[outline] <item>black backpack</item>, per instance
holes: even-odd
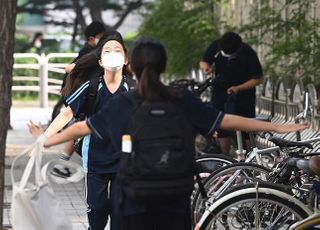
[[[147,199],[175,198],[184,195],[190,195],[194,186],[195,165],[194,150],[194,138],[191,127],[181,108],[174,102],[169,101],[155,102],[142,101],[136,91],[133,91],[123,94],[132,104],[132,109],[129,124],[129,132],[132,142],[132,153],[121,153],[120,170],[120,174],[122,189],[125,194],[129,197]]]

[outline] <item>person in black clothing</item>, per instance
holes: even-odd
[[[61,89],[65,87],[68,75],[74,67],[76,62],[84,55],[89,53],[94,50],[105,31],[105,27],[101,22],[94,21],[85,28],[84,34],[86,38],[86,42],[83,48],[79,51],[78,55],[65,69],[66,73],[64,77]],[[60,157],[61,159],[68,160],[71,156],[74,151],[74,145],[73,140],[69,142],[64,145],[64,150]],[[62,177],[66,177],[70,176],[70,171],[68,168],[57,166],[53,168],[52,173],[58,176]],[[54,106],[51,118],[51,123],[55,118],[60,112],[64,104],[64,98],[62,95],[59,100],[55,106]]]
[[[215,77],[212,92],[212,103],[214,107],[225,112],[239,115],[251,118],[255,117],[255,87],[262,82],[262,68],[260,62],[256,53],[248,44],[244,43],[239,35],[233,32],[227,32],[219,39],[212,42],[206,50],[200,63],[200,68],[206,76],[215,72]],[[230,137],[230,133],[219,129],[218,136],[223,154],[229,154],[230,146],[231,141]],[[243,134],[247,148],[249,146],[248,134]]]

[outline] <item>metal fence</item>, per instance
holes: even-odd
[[[310,127],[301,133],[301,140],[320,136],[319,130],[320,128],[320,115],[318,95],[314,84],[310,84],[304,85],[300,79],[290,84],[288,80],[284,78],[280,78],[276,83],[272,82],[271,78],[266,78],[265,83],[260,87],[256,102],[257,114],[272,117],[272,122],[280,124],[290,122],[298,122],[295,119],[297,115],[303,111],[305,103],[304,93],[308,91],[308,98],[309,106],[307,112],[307,119],[310,123]],[[280,135],[289,140],[296,140],[297,137],[295,133],[290,133],[288,134]],[[313,151],[320,150],[320,143],[315,143],[314,145],[315,149]],[[270,142],[265,142],[264,146],[270,146]]]
[[[57,53],[43,54],[39,55],[34,53],[14,53],[14,59],[15,61],[13,66],[14,70],[22,69],[23,70],[36,70],[37,74],[30,76],[23,74],[19,76],[15,75],[13,76],[13,80],[12,91],[15,92],[38,92],[39,98],[40,107],[44,108],[48,107],[48,95],[51,94],[60,95],[60,90],[62,82],[63,77],[65,73],[64,69],[69,62],[78,55],[75,53]],[[49,72],[58,73],[59,77],[57,78],[50,78]],[[31,85],[25,85],[20,83],[25,81],[30,81],[35,83]]]

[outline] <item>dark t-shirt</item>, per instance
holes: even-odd
[[[232,86],[239,85],[251,79],[258,79],[262,77],[262,67],[255,51],[250,46],[243,42],[240,49],[235,54],[230,57],[224,57],[221,53],[220,40],[216,40],[209,45],[203,57],[203,61],[204,61],[210,64],[214,64],[215,74],[215,78],[212,93],[212,100],[213,104],[216,108],[225,111],[225,104],[228,99],[227,89]],[[255,88],[253,88],[248,90],[240,92],[233,98],[235,106],[235,113],[244,116],[253,117],[255,108]]]
[[[89,118],[88,117],[87,123],[93,134],[95,136],[102,139],[110,139],[110,141],[113,146],[114,151],[120,153],[121,149],[121,143],[122,135],[129,133],[129,121],[131,108],[132,104],[122,95],[117,95],[109,101],[107,105],[96,114]],[[222,119],[225,114],[215,109],[210,105],[205,104],[191,93],[186,91],[178,101],[178,104],[182,109],[193,128],[194,134],[199,133],[206,135],[210,135],[215,130],[219,128]],[[174,201],[164,202],[147,207],[155,208],[159,211],[185,212],[189,208],[190,202],[189,197],[182,197]],[[123,214],[128,215],[144,211],[146,207],[131,199],[125,198],[123,204]]]
[[[86,54],[87,54],[93,50],[94,50],[95,47],[94,47],[90,45],[86,42],[83,48],[79,51],[78,56],[70,63],[75,63],[79,58]],[[67,72],[64,76],[63,81],[61,88],[62,89],[63,89],[66,83],[66,80],[68,76],[68,74]]]
[[[71,62],[74,63],[79,59],[79,58],[88,53],[92,51],[92,49],[93,51],[95,47],[94,47],[90,45],[86,42],[83,48],[79,51],[78,56]]]
[[[112,146],[109,138],[102,139],[98,138],[94,135],[89,135],[84,137],[82,147],[82,156],[84,171],[92,173],[112,173],[118,171],[118,159]],[[75,117],[79,117],[80,114],[85,113],[85,104],[87,99],[89,86],[89,81],[85,83],[72,93],[68,97],[65,101],[66,106],[70,106],[72,110]],[[101,110],[105,104],[116,95],[120,94],[122,92],[128,91],[128,86],[123,77],[121,84],[116,92],[112,93],[109,91],[102,76],[100,77],[97,95],[96,96],[96,100],[94,108],[94,114]]]

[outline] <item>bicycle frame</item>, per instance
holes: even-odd
[[[312,215],[307,218],[292,225],[289,229],[290,230],[306,230],[315,225],[316,225],[320,224],[320,213],[313,213]]]

